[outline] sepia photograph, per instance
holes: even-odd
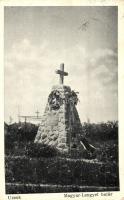
[[[118,6],[5,6],[4,9],[4,149],[5,177],[5,194],[61,193],[76,192],[107,192],[120,191],[119,166],[119,142],[118,93]]]

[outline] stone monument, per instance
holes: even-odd
[[[57,70],[56,73],[60,75],[60,79],[59,84],[52,87],[52,90],[48,98],[48,101],[46,106],[45,111],[43,116],[34,142],[36,143],[47,144],[45,145],[56,147],[58,150],[67,152],[71,149],[74,148],[78,148],[80,143],[80,139],[83,135],[82,127],[81,123],[76,107],[78,100],[77,93],[72,90],[69,86],[65,86],[64,83],[64,76],[68,76],[68,73],[64,71],[64,66],[63,62],[60,66],[60,70]]]

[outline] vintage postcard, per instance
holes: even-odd
[[[124,151],[123,142],[124,138],[123,133],[124,129],[123,120],[123,100],[124,72],[123,68],[124,34],[124,1],[61,1],[38,1],[0,1],[0,11],[1,23],[0,27],[1,67],[1,86],[0,90],[1,96],[1,148],[0,163],[1,175],[0,190],[1,188],[0,200],[9,199],[9,200],[16,199],[41,199],[45,200],[50,199],[83,199],[124,200],[124,166],[123,157]]]

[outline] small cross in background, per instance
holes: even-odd
[[[10,125],[12,123],[13,119],[10,115],[9,120],[10,120],[9,123]]]
[[[35,113],[37,114],[37,119],[39,117],[39,113],[41,113],[37,110]]]

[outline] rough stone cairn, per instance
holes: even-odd
[[[62,151],[67,152],[72,148],[78,148],[78,147],[80,143],[80,135],[82,135],[82,127],[76,107],[76,105],[78,101],[77,93],[75,92],[68,86],[63,85],[64,80],[64,76],[66,76],[69,74],[66,72],[64,72],[64,66],[63,62],[60,66],[60,70],[57,70],[56,73],[60,75],[60,81],[59,85],[53,86],[52,90],[48,98],[48,101],[46,106],[45,111],[43,116],[34,142],[37,143],[45,144],[52,147],[56,147],[58,150]]]

